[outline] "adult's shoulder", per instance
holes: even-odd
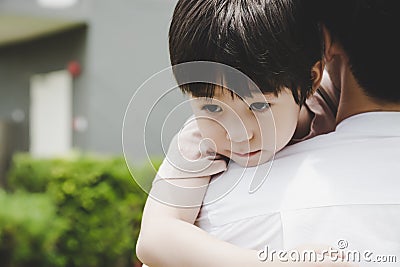
[[[328,148],[332,146],[340,140],[335,132],[330,132],[330,133],[319,135],[304,141],[294,144],[290,145],[286,147],[278,153],[276,155],[276,159],[280,158],[289,157],[304,153],[310,153],[310,152],[324,148]]]

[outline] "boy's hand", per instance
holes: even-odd
[[[196,120],[192,118],[188,120],[180,132],[173,137],[167,154],[158,172],[158,176],[163,179],[180,178],[189,178],[210,176],[226,170],[226,162],[216,156],[215,150],[215,146],[212,140],[208,139],[203,139],[197,126]]]

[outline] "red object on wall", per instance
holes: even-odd
[[[70,61],[68,64],[67,68],[70,73],[72,76],[73,77],[77,77],[81,72],[81,67],[79,63],[80,62],[74,61]]]

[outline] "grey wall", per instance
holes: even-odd
[[[0,0],[0,7],[1,13],[8,14],[18,14],[23,15],[44,16],[50,18],[70,19],[79,20],[84,20],[90,16],[92,4],[93,1],[100,1],[98,0],[81,0],[75,5],[71,7],[63,9],[51,9],[45,8],[40,6],[36,0]]]
[[[30,77],[34,74],[49,72],[66,68],[68,62],[73,59],[81,60],[85,51],[85,43],[86,29],[82,28],[81,29],[52,36],[29,42],[16,45],[5,46],[0,48],[0,120],[13,121],[12,113],[18,110],[22,110],[25,114],[25,120],[16,124],[18,131],[16,131],[17,149],[25,151],[28,149],[29,141],[29,95]],[[84,100],[79,97],[80,92],[77,92],[75,97],[79,98],[75,102],[77,106]],[[79,77],[75,82],[77,91],[82,82]],[[51,115],[51,110],[48,114]]]
[[[74,82],[74,116],[82,116],[88,119],[88,129],[84,132],[74,132],[74,146],[87,151],[105,154],[115,154],[120,155],[122,151],[121,140],[123,117],[130,99],[139,86],[152,75],[169,66],[168,43],[168,29],[176,0],[90,0],[82,1],[79,7],[63,12],[45,11],[32,5],[28,6],[21,0],[4,0],[1,4],[9,10],[46,16],[85,18],[88,28],[64,33],[27,43],[0,48],[0,117],[9,119],[13,110],[20,107],[28,116],[29,102],[29,79],[32,74],[48,72],[65,68],[67,62],[72,59],[76,59],[82,63],[83,72]],[[149,135],[153,141],[148,143],[150,154],[162,154],[158,129],[150,130]],[[28,118],[20,124],[22,134],[20,147],[27,150],[28,142]],[[140,128],[132,139],[132,147],[139,146],[142,132]],[[190,113],[187,108],[187,112],[181,112],[179,118],[173,121],[178,127]],[[138,152],[134,159],[141,160],[147,156],[142,152]],[[182,101],[180,93],[171,96],[172,101]],[[171,127],[166,136],[172,136],[176,128]],[[154,88],[162,93],[165,88]],[[161,116],[159,124],[163,122]]]
[[[95,150],[106,153],[121,153],[121,136],[123,117],[130,98],[139,86],[152,75],[169,66],[168,41],[168,30],[174,6],[176,1],[154,1],[150,0],[136,1],[96,1],[93,5],[93,16],[90,22],[90,30],[88,38],[88,53],[87,57],[90,80],[91,82],[88,89],[90,93],[89,136],[89,148]],[[153,154],[161,154],[161,150],[157,130],[149,135],[155,141],[148,144],[149,152]],[[132,139],[137,142],[132,146],[139,146],[142,133],[142,129],[138,129]],[[138,152],[135,158],[139,159],[145,157],[144,152]],[[153,88],[162,92],[165,88]],[[163,119],[158,118],[161,124]],[[181,94],[177,96],[178,98],[182,98]]]

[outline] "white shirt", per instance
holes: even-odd
[[[288,250],[304,244],[323,244],[335,247],[345,244],[345,250],[359,251],[362,255],[359,266],[381,266],[372,261],[379,260],[396,260],[398,263],[387,263],[382,266],[396,266],[400,265],[400,112],[370,112],[353,116],[341,122],[335,132],[317,137],[288,147],[277,154],[274,161],[253,168],[243,168],[233,163],[226,172],[212,179],[196,224],[218,238],[240,246],[255,249],[263,249],[267,244],[269,249]],[[267,172],[268,174],[264,183],[253,193],[249,193],[250,184],[254,177],[260,182]],[[367,251],[372,252],[365,260],[363,254]]]

